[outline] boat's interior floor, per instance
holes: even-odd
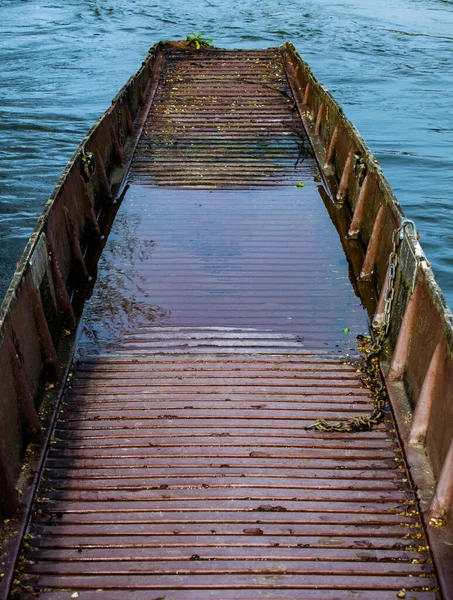
[[[231,336],[230,346],[238,348],[237,339],[242,339],[240,346],[251,350],[266,347],[284,352],[327,352],[337,356],[356,351],[355,335],[367,332],[367,316],[350,282],[347,262],[334,227],[324,206],[316,183],[307,179],[304,188],[282,186],[268,189],[208,190],[157,188],[132,185],[127,192],[100,263],[100,271],[94,294],[86,311],[83,352],[104,352],[110,348],[123,352],[141,348],[162,350],[171,345],[173,351],[184,351],[200,342],[178,333],[180,327],[198,327],[231,328],[242,333]],[[211,335],[203,338],[212,339],[209,350],[215,349],[218,341],[225,348],[226,338]]]
[[[84,328],[71,378],[67,384],[34,507],[27,542],[19,566],[21,598],[38,593],[40,598],[176,599],[333,598],[439,598],[435,574],[418,507],[391,412],[372,432],[350,434],[307,431],[305,427],[317,419],[344,420],[372,411],[373,400],[360,372],[347,355],[357,355],[356,334],[367,332],[367,316],[354,289],[340,241],[324,205],[319,172],[293,106],[278,51],[220,52],[169,55],[133,164],[127,189],[100,264],[98,281],[85,312]]]

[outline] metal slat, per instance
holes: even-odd
[[[292,184],[310,176],[315,164],[308,151],[309,143],[300,120],[294,110],[294,104],[278,52],[271,52],[267,56],[246,54],[231,60],[228,52],[216,52],[207,60],[188,60],[182,55],[176,53],[167,57],[166,71],[159,84],[131,170],[130,181],[136,184],[194,187],[233,187]],[[231,144],[237,144],[238,140],[249,155],[261,158],[256,164],[248,163],[242,154],[235,151]],[[216,156],[219,148],[221,152],[221,162],[194,161],[195,156]],[[171,157],[171,162],[164,162],[160,168],[158,160],[163,150]],[[280,155],[282,142],[286,151]]]
[[[282,371],[309,383],[319,361],[318,381],[323,382],[324,372],[341,382],[346,394],[368,393],[354,367],[332,359],[274,356],[237,356],[224,362],[222,357],[187,356],[168,360],[152,354],[140,357],[141,379],[114,355],[80,364],[63,402],[32,523],[24,585],[43,588],[76,590],[81,594],[100,589],[107,593],[136,589],[145,595],[150,588],[165,595],[177,587],[189,593],[197,590],[200,598],[209,598],[212,590],[237,590],[236,598],[246,598],[251,589],[298,590],[304,598],[321,590],[342,597],[343,592],[356,590],[362,599],[370,589],[395,596],[403,587],[412,598],[423,598],[435,588],[434,574],[413,491],[410,487],[391,416],[372,433],[351,438],[344,434],[323,434],[286,427],[304,409],[294,395],[297,386],[278,387],[279,401],[266,398],[266,409],[287,419],[273,419],[272,438],[256,436],[249,418],[250,406],[262,389],[279,383]],[[150,411],[162,402],[153,398],[153,391],[166,383],[172,391],[165,401],[168,419],[187,401],[184,374],[190,367],[191,387],[207,399],[202,410],[214,422],[201,438],[171,419],[174,437],[168,437],[168,425],[161,436],[151,420],[145,428],[132,403],[121,403],[113,436],[111,430],[97,429],[97,396],[74,397],[74,390],[87,387],[102,394],[112,370],[121,369],[121,380],[149,396],[140,403]],[[233,391],[240,386],[242,399],[233,409],[237,427],[230,429],[225,419],[214,419],[217,405],[227,405],[216,393],[218,387]],[[336,405],[327,401],[315,410],[317,418],[338,417]],[[197,404],[186,407],[187,417],[198,421]],[[93,412],[93,421],[81,418]],[[67,436],[69,422],[75,434]],[[118,465],[112,471],[109,460]]]
[[[199,589],[195,591],[184,589],[165,590],[167,597],[177,600],[200,600],[200,598],[223,600],[237,600],[239,592],[226,589],[205,591],[202,597]],[[258,597],[267,600],[294,599],[301,600],[301,589],[292,590],[275,586],[270,589],[252,589],[248,588],[241,590],[241,598],[245,600],[254,600]],[[304,600],[336,600],[351,599],[353,592],[349,590],[337,590],[333,592],[325,589],[321,590],[309,590],[303,589]],[[131,600],[156,600],[156,590],[141,590],[137,592],[133,590],[127,590],[127,598]],[[360,591],[360,600],[389,600],[389,591]],[[101,590],[96,593],[96,598],[114,600],[124,600],[124,591],[118,592],[114,590]],[[40,599],[47,600],[67,600],[67,592],[45,592],[40,594]],[[412,594],[412,598],[419,600],[433,600],[438,597],[435,593],[419,591],[416,595]]]
[[[356,351],[353,335],[367,331],[367,317],[351,286],[341,245],[315,185],[306,179],[306,187],[289,189],[280,187],[275,191],[260,191],[249,189],[245,192],[177,190],[132,185],[127,192],[103,256],[98,285],[87,309],[87,335],[84,342],[89,351],[101,351],[98,341],[103,340],[102,351],[118,347],[117,341],[121,340],[121,352],[127,353],[134,350],[176,352],[217,352],[219,343],[215,336],[215,327],[221,327],[222,335],[232,328],[230,342],[223,336],[222,349],[224,353],[270,351],[276,334],[282,342],[273,349],[285,354],[332,351],[340,355]],[[212,334],[197,342],[195,328],[211,326]],[[159,331],[169,326],[175,327],[165,343],[159,337]],[[193,339],[189,339],[190,330],[180,336],[177,327],[192,327]],[[95,344],[89,346],[90,334]],[[244,329],[252,330],[247,338]]]

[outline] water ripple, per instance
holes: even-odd
[[[239,3],[228,0],[193,0],[189,4],[174,0],[130,0],[126,3],[119,0],[11,0],[0,4],[0,60],[3,83],[0,92],[0,296],[4,292],[31,229],[59,175],[84,133],[109,105],[114,94],[140,65],[149,47],[160,39],[183,38],[192,31],[202,31],[219,46],[255,48],[292,41],[321,81],[329,87],[359,129],[379,160],[408,216],[415,219],[422,234],[422,242],[449,303],[453,306],[453,171],[452,167],[453,127],[450,106],[453,93],[453,2],[445,0],[383,0],[377,4],[358,0],[306,0],[303,5],[295,0],[243,0]]]

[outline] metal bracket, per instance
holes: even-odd
[[[408,224],[412,228],[413,234],[417,240],[417,231],[415,223],[408,219],[404,219],[401,224],[400,235],[401,242],[400,259],[400,263],[401,273],[410,285],[410,296],[414,292],[415,285],[418,269],[419,261],[416,256],[406,232],[405,228]]]
[[[48,267],[50,261],[50,257],[47,250],[47,245],[45,233],[42,233],[38,240],[32,255],[29,260],[29,264],[34,286],[36,290],[39,290],[42,281]]]

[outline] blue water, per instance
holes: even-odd
[[[275,0],[233,2],[229,0],[194,0],[184,3],[173,0],[68,0],[64,3],[48,0],[3,0],[0,5],[0,294],[2,298],[29,234],[63,167],[94,120],[106,109],[116,92],[141,63],[150,46],[162,39],[180,39],[193,31],[202,32],[219,47],[261,48],[292,41],[319,79],[330,89],[371,147],[409,217],[415,219],[421,233],[421,241],[449,303],[453,307],[453,119],[451,109],[453,94],[453,0],[306,0],[302,2]]]

